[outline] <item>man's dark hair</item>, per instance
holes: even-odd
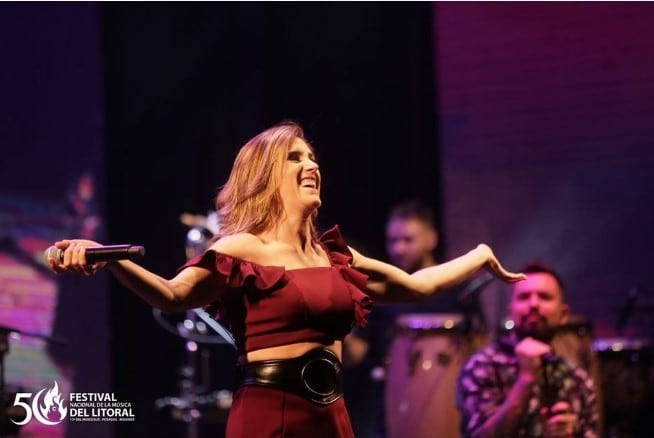
[[[388,222],[394,219],[407,219],[414,218],[424,223],[435,230],[437,229],[436,225],[435,216],[432,209],[425,203],[419,200],[411,200],[409,201],[403,202],[393,207],[389,214],[387,221]]]
[[[564,284],[562,279],[556,271],[551,267],[541,262],[537,261],[533,261],[528,263],[522,267],[519,272],[527,274],[534,273],[542,273],[551,275],[556,281],[561,291],[561,296],[563,300],[565,289]]]

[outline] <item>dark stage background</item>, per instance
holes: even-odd
[[[12,405],[15,390],[34,393],[57,383],[60,392],[103,392],[111,390],[111,365],[108,278],[104,273],[87,281],[79,277],[57,277],[43,267],[43,251],[56,240],[78,234],[104,241],[103,205],[105,158],[103,142],[104,124],[102,61],[98,10],[93,3],[62,4],[50,3],[2,3],[0,9],[0,198],[0,325],[65,340],[66,344],[48,342],[29,336],[10,338],[5,371]],[[24,436],[43,438],[68,437],[83,438],[91,436],[102,438],[113,436],[113,424],[63,422],[55,426],[45,426],[34,420],[21,429]]]
[[[249,137],[286,118],[300,122],[316,149],[323,175],[322,206],[318,220],[323,229],[337,222],[353,245],[382,258],[384,215],[393,203],[405,197],[423,197],[437,209],[439,202],[439,170],[435,126],[430,3],[419,4],[235,4],[205,3],[201,4],[102,4],[107,113],[108,222],[111,241],[139,242],[149,250],[143,265],[169,276],[184,262],[183,245],[187,229],[178,220],[180,212],[206,213],[216,190],[226,179],[237,150]],[[116,284],[111,288],[114,326],[114,387],[139,406],[139,422],[118,425],[119,436],[181,436],[185,425],[171,422],[164,412],[154,413],[152,399],[177,392],[175,371],[183,357],[182,343],[163,333],[150,316],[150,308]],[[233,354],[227,347],[215,347],[215,357],[223,359],[214,381],[217,386],[231,385]]]
[[[651,303],[653,188],[654,6],[647,4],[424,3],[141,3],[1,4],[0,9],[3,100],[0,105],[2,153],[1,195],[54,203],[79,172],[95,170],[108,243],[135,243],[148,248],[143,265],[169,277],[184,261],[185,227],[178,221],[181,212],[206,213],[242,142],[284,118],[300,122],[317,151],[323,175],[323,204],[318,219],[322,229],[338,223],[351,245],[382,259],[385,214],[396,201],[420,196],[436,209],[442,235],[438,259],[449,259],[486,240],[511,269],[535,257],[559,267],[567,281],[573,311],[593,321],[600,336],[614,336],[617,313],[624,306],[628,290],[638,286],[640,303]],[[105,387],[133,405],[136,422],[91,425],[96,436],[141,437],[187,437],[187,426],[153,404],[157,398],[179,394],[179,368],[186,361],[183,341],[158,326],[149,307],[106,276],[90,282],[61,279],[69,288],[65,333],[86,342],[69,349],[92,363],[76,362],[86,372],[75,383],[90,392]],[[373,436],[375,411],[368,406],[379,402],[378,388],[370,385],[349,399],[357,437]],[[205,348],[211,367],[211,389],[231,388],[233,353],[226,345]],[[506,303],[505,289],[493,284],[483,298],[490,320],[498,321]],[[631,336],[652,337],[648,310],[632,314],[625,332]],[[199,436],[221,436],[221,424],[201,424]],[[452,293],[433,302],[440,309],[453,309]],[[106,327],[96,336],[90,327]]]

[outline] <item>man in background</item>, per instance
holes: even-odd
[[[558,273],[543,264],[530,264],[521,269],[527,276],[527,280],[514,284],[507,314],[515,325],[514,329],[493,344],[472,355],[465,364],[459,376],[457,386],[457,404],[462,414],[461,431],[463,437],[485,438],[498,437],[530,437],[591,438],[599,436],[597,397],[593,382],[586,371],[557,356],[551,344],[557,330],[564,326],[568,320],[569,310],[564,298],[564,287]]]
[[[401,203],[392,208],[387,220],[385,229],[386,247],[389,262],[407,272],[412,273],[424,268],[436,265],[434,252],[438,244],[439,236],[432,211],[423,201],[413,200]],[[368,328],[355,330],[346,338],[345,361],[351,365],[359,365],[366,359],[369,352],[372,356],[367,358],[379,365],[383,362],[384,351],[370,351],[379,349],[384,350],[390,334],[388,333],[398,314],[416,311],[436,311],[435,306],[431,301],[443,301],[441,293],[420,302],[418,306],[412,304],[399,306],[376,306],[375,310],[371,315]]]
[[[349,387],[348,402],[353,413],[352,420],[356,435],[365,438],[373,437],[378,438],[386,437],[384,411],[385,361],[393,339],[393,328],[397,317],[403,313],[450,312],[456,309],[456,303],[451,293],[446,292],[428,298],[415,304],[391,305],[381,305],[376,302],[375,309],[368,318],[369,323],[367,329],[356,329],[346,337],[344,345],[344,364],[350,368],[346,376],[346,392]],[[385,230],[386,250],[389,262],[409,273],[437,264],[434,253],[440,240],[433,211],[428,205],[421,201],[412,200],[398,204],[392,208],[387,219]]]

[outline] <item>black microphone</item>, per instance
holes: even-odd
[[[542,376],[543,378],[541,390],[544,405],[548,408],[549,418],[562,412],[552,412],[551,407],[555,404],[558,397],[559,391],[563,382],[554,378],[554,368],[557,363],[563,360],[558,356],[551,352],[547,352],[540,356],[542,364]],[[516,345],[520,342],[514,339],[501,338],[498,342],[501,349],[508,353],[514,353]]]
[[[145,255],[145,248],[142,246],[137,246],[129,244],[124,244],[120,245],[96,246],[85,248],[86,261],[90,264],[100,262],[119,260],[132,260],[141,257]],[[59,263],[63,263],[64,251],[54,246],[50,246],[44,253],[46,259],[52,259]]]

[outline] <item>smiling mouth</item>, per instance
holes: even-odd
[[[303,178],[300,182],[300,186],[304,188],[309,188],[317,190],[318,186],[317,181],[313,178]]]

